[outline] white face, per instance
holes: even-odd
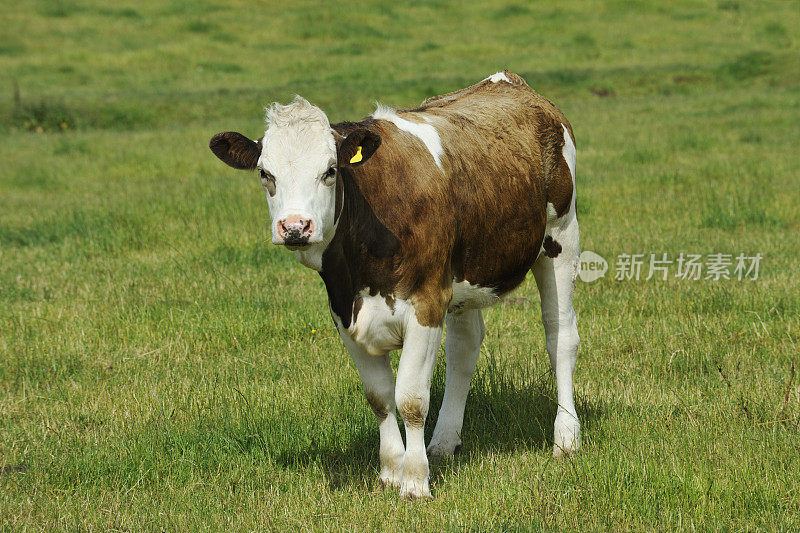
[[[258,169],[267,195],[271,224],[272,242],[296,250],[307,250],[320,247],[324,249],[331,240],[335,231],[336,163],[337,154],[335,140],[327,119],[322,111],[304,101],[301,105],[278,106],[271,108],[268,114],[269,124],[262,141],[262,152],[258,161]]]

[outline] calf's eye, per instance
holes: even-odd
[[[270,195],[270,196],[274,196],[276,191],[275,186],[275,178],[271,174],[267,172],[262,169],[259,169],[260,176],[262,185],[266,188]]]
[[[322,180],[325,185],[329,185],[333,184],[336,173],[336,169],[333,165],[322,175]]]

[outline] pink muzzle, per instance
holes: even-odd
[[[307,244],[314,231],[314,224],[312,220],[303,218],[299,216],[292,215],[284,219],[278,221],[276,225],[278,236],[284,240],[283,244],[291,246],[301,246]]]

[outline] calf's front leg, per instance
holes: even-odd
[[[412,311],[407,323],[404,338],[404,342],[398,367],[395,391],[395,400],[405,425],[406,446],[402,467],[400,493],[401,497],[412,498],[430,498],[429,471],[424,438],[424,424],[429,409],[431,379],[442,336],[442,326],[430,327],[420,325]]]
[[[362,381],[366,398],[376,416],[379,425],[380,441],[380,460],[381,466],[380,481],[384,486],[401,487],[401,477],[403,461],[405,450],[396,417],[395,390],[394,377],[388,355],[375,356],[368,353],[351,340],[348,335],[340,332],[340,336],[357,368]]]

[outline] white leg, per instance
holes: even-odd
[[[573,288],[579,262],[577,221],[573,216],[555,236],[563,250],[554,259],[542,254],[536,261],[533,270],[540,293],[542,313],[542,321],[545,329],[547,349],[556,378],[558,406],[554,427],[554,458],[566,453],[577,451],[580,446],[580,425],[574,405],[573,394],[573,375],[576,363],[579,340],[576,317],[572,303]]]
[[[404,339],[404,343],[398,368],[395,395],[396,403],[405,425],[406,447],[403,463],[400,493],[401,497],[412,498],[430,497],[428,476],[429,471],[424,439],[424,425],[429,406],[431,378],[442,335],[442,327],[426,327],[419,324],[412,311],[407,324]]]
[[[481,309],[465,311],[459,315],[448,314],[446,318],[447,329],[445,343],[447,361],[445,394],[430,444],[427,449],[429,456],[447,458],[452,456],[456,448],[461,445],[461,434],[466,400],[470,389],[470,382],[475,369],[485,331]]]
[[[369,354],[353,342],[347,335],[339,333],[358,370],[362,381],[366,398],[377,418],[380,436],[380,459],[381,467],[380,480],[383,485],[400,488],[401,483],[402,463],[405,450],[396,417],[394,377],[388,355],[375,356]]]

